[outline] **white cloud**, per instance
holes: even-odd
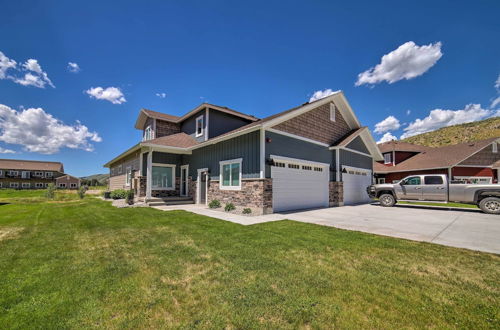
[[[80,70],[81,72],[81,70],[78,64],[73,62],[68,62],[67,70],[70,72],[74,73],[78,73]]]
[[[442,127],[481,120],[490,117],[500,115],[500,110],[496,111],[492,110],[482,109],[480,104],[468,104],[464,109],[458,110],[451,110],[435,109],[431,111],[428,116],[422,119],[417,119],[409,124],[404,130],[405,132],[401,137],[401,139],[435,130]]]
[[[407,110],[406,113],[406,115],[410,115],[411,114],[411,110]]]
[[[490,108],[495,108],[496,106],[500,104],[500,96],[497,97],[497,98],[492,101]]]
[[[108,87],[104,89],[105,88],[99,87],[91,87],[90,89],[86,91],[87,94],[94,98],[102,100],[106,100],[114,104],[121,104],[126,102],[126,100],[122,92],[119,88],[115,87]]]
[[[399,120],[395,117],[391,115],[387,117],[387,118],[380,122],[375,125],[375,133],[379,133],[379,134],[399,129],[401,125],[400,124]]]
[[[4,53],[0,51],[0,79],[5,79],[9,76],[7,76],[7,70],[12,69],[16,68],[17,64],[15,60],[11,60],[11,59],[4,55]]]
[[[315,91],[309,100],[309,103],[329,96],[337,92],[338,91],[333,91],[330,89],[324,89],[326,90],[321,90]]]
[[[7,149],[0,147],[0,154],[12,154],[17,153],[13,150],[9,149]]]
[[[0,53],[0,79],[8,79],[24,86],[32,86],[40,88],[44,88],[48,85],[55,88],[54,84],[50,80],[47,73],[43,71],[40,65],[36,59],[29,59],[24,63],[18,66],[16,61],[10,59],[1,52]],[[8,69],[12,74],[7,74]]]
[[[495,87],[500,93],[500,73],[495,83]]]
[[[397,137],[393,135],[389,132],[386,132],[378,142],[377,140],[377,144],[378,144],[391,141],[393,140],[397,140]]]
[[[166,98],[167,94],[165,93],[156,93],[155,95],[161,98]]]
[[[95,132],[90,132],[88,128],[77,121],[75,125],[67,125],[50,114],[45,112],[42,108],[31,108],[18,111],[0,103],[0,141],[10,144],[15,144],[22,145],[26,151],[47,154],[52,154],[57,152],[64,147],[89,151],[93,151],[93,145],[89,142],[102,142],[101,137]]]
[[[366,71],[359,74],[358,79],[355,85],[358,86],[365,84],[376,84],[385,81],[391,84],[400,80],[404,79],[408,80],[420,76],[432,67],[442,57],[441,46],[441,42],[432,43],[428,45],[420,46],[416,45],[412,40],[403,44],[393,51],[383,56],[380,63]]]
[[[492,102],[490,106],[490,108],[494,108],[498,105],[500,104],[500,96],[497,96]],[[497,94],[500,94],[500,73],[496,81],[494,86],[497,91]]]

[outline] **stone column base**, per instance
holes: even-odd
[[[329,206],[332,207],[344,206],[343,195],[343,182],[336,182],[333,181],[329,182]]]

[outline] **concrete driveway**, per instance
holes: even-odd
[[[414,240],[470,249],[475,250],[500,254],[500,216],[476,212],[437,210],[424,209],[411,207],[398,207],[386,208],[376,205],[364,204],[366,205],[348,206],[314,210],[287,214],[288,219],[328,226]]]
[[[243,216],[209,209],[204,206],[194,205],[160,206],[155,208],[163,210],[171,210],[180,209],[207,216],[246,225],[252,225],[261,223],[286,219],[344,229],[427,242],[500,254],[500,216],[485,214],[481,212],[438,210],[398,206],[390,208],[386,208],[375,205],[366,204],[362,205],[338,207],[286,213],[281,213],[259,216]]]

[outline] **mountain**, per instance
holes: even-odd
[[[432,147],[437,147],[475,141],[482,140],[494,137],[500,137],[500,117],[493,117],[485,120],[451,126],[446,127],[430,132],[421,134],[407,138],[401,141],[410,143]]]
[[[92,181],[90,180],[96,179],[99,183],[103,185],[107,184],[107,183],[109,179],[109,174],[96,174],[92,175],[83,177],[80,177],[80,179],[85,180]]]

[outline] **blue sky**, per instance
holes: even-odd
[[[180,116],[205,101],[233,108],[260,118],[306,102],[318,91],[343,90],[363,125],[370,126],[376,140],[386,137],[401,137],[452,124],[498,115],[500,99],[500,48],[499,1],[429,1],[407,2],[262,1],[235,2],[227,1],[8,1],[3,3],[0,17],[0,158],[62,160],[67,172],[78,176],[105,172],[103,164],[137,142],[141,133],[133,128],[139,109],[143,107]]]

